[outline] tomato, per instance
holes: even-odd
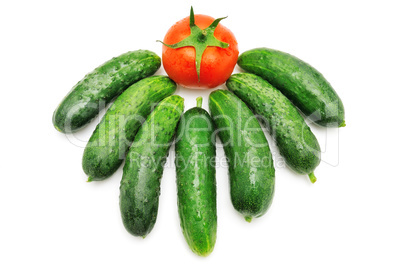
[[[212,17],[200,14],[194,15],[191,9],[191,15],[179,21],[170,28],[164,38],[162,53],[162,58],[163,66],[169,77],[182,86],[189,88],[199,89],[214,88],[224,83],[231,75],[236,64],[239,52],[237,42],[235,36],[230,30],[219,23],[221,19],[214,20]],[[201,51],[200,62],[199,72],[197,72],[196,63],[196,51],[199,52],[195,47],[192,47],[193,42],[198,43],[194,46],[200,45],[204,42],[202,34],[214,22],[218,21],[217,27],[212,30],[214,42],[219,41],[226,43],[228,47],[224,48],[217,46],[206,46],[205,50]],[[194,30],[190,25],[192,21],[199,30],[197,36],[186,43],[192,45],[173,49],[167,45],[177,44],[195,33],[197,29]]]

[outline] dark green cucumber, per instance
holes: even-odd
[[[231,76],[226,82],[226,86],[249,106],[253,111],[261,119],[276,142],[280,153],[289,167],[298,173],[303,174],[308,174],[312,182],[316,182],[313,172],[320,162],[320,147],[316,138],[296,108],[282,93],[267,82],[267,81],[256,75],[248,73],[239,73]]]
[[[263,215],[271,205],[274,193],[275,173],[272,157],[268,143],[264,133],[258,121],[254,115],[244,102],[231,92],[222,90],[218,90],[211,93],[209,99],[209,109],[219,136],[223,144],[224,151],[227,158],[229,167],[230,189],[232,203],[235,209],[243,215],[248,222],[254,217],[258,217]]]
[[[87,75],[80,81],[76,84],[56,109],[53,115],[53,123],[55,128],[59,131],[64,133],[76,131],[87,124],[98,115],[99,111],[125,90],[131,85],[136,82],[155,73],[161,67],[161,60],[155,53],[145,50],[138,50],[125,53],[106,62]]]
[[[245,52],[240,55],[238,59],[238,65],[245,71],[259,75],[283,93],[297,107],[314,122],[322,126],[331,127],[340,127],[345,126],[345,116],[343,103],[328,81],[323,76],[323,75],[310,65],[291,55],[283,52],[267,48],[257,48]]]
[[[176,89],[176,85],[171,79],[166,76],[154,76],[143,79],[132,85],[122,94],[118,97],[108,110],[94,131],[84,151],[83,159],[82,163],[84,172],[89,176],[89,181],[96,180],[102,180],[112,175],[118,169],[125,157],[127,151],[133,140],[138,129],[155,106],[159,102],[166,97],[174,93]]]
[[[174,95],[163,100],[148,117],[139,130],[131,147],[127,155],[126,162],[123,169],[123,175],[120,188],[120,208],[123,223],[128,232],[136,236],[140,236],[145,237],[152,229],[156,221],[160,191],[160,181],[163,173],[163,169],[176,128],[184,107],[184,100],[180,96]]]
[[[181,226],[183,234],[188,244],[192,251],[201,256],[206,256],[210,254],[214,247],[216,239],[217,224],[216,201],[215,158],[216,154],[214,129],[212,120],[208,112],[201,108],[202,104],[202,98],[197,98],[197,107],[190,109],[184,113],[179,123],[177,132],[178,134],[176,145],[176,169],[177,179],[178,205]]]

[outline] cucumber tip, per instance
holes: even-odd
[[[244,217],[247,222],[250,223],[252,220],[252,216],[246,216]]]
[[[63,132],[58,126],[54,125],[55,129],[59,132],[63,133]]]
[[[205,257],[209,256],[212,251],[200,252],[196,251],[198,252],[194,252],[199,256],[201,257]]]

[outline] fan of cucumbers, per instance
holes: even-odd
[[[207,256],[214,250],[217,234],[216,168],[216,136],[221,140],[228,163],[230,198],[234,208],[248,222],[264,215],[272,204],[275,188],[275,170],[270,148],[262,127],[267,129],[288,167],[298,174],[308,176],[312,184],[317,180],[314,172],[321,160],[320,146],[312,130],[305,121],[305,117],[320,127],[345,127],[345,112],[341,99],[321,73],[305,62],[284,52],[266,48],[255,48],[240,55],[237,63],[245,72],[234,74],[226,81],[226,89],[214,90],[209,96],[209,113],[202,108],[202,98],[197,98],[197,105],[184,113],[184,98],[174,94],[178,85],[167,76],[153,74],[162,66],[160,57],[147,49],[128,52],[106,62],[87,75],[75,85],[53,113],[53,125],[61,133],[71,133],[81,129],[97,116],[101,109],[111,104],[91,135],[83,154],[82,167],[89,181],[101,181],[113,175],[125,160],[120,187],[120,208],[123,225],[130,234],[146,238],[156,223],[163,170],[171,145],[175,142],[175,158],[178,214],[183,235],[190,249],[199,256]]]

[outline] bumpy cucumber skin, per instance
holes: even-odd
[[[310,65],[291,55],[283,52],[267,48],[257,48],[245,52],[240,55],[238,59],[238,65],[245,71],[259,75],[279,90],[297,107],[307,116],[313,121],[319,125],[327,127],[340,127],[345,126],[345,116],[343,103],[328,81],[323,76],[323,75]]]
[[[87,75],[73,87],[69,94],[64,98],[55,111],[53,115],[53,123],[55,128],[59,131],[65,133],[74,132],[83,127],[96,117],[102,107],[104,107],[131,85],[139,80],[152,75],[161,67],[161,59],[153,52],[145,50],[137,50],[125,53],[106,62]]]
[[[163,166],[168,155],[170,145],[173,139],[180,116],[184,108],[184,100],[180,96],[174,95],[163,100],[148,117],[139,130],[131,147],[127,155],[126,162],[123,169],[123,175],[120,187],[120,208],[123,223],[127,231],[133,235],[145,237],[153,228],[157,217],[160,189],[160,182],[163,172]]]
[[[226,83],[227,88],[235,94],[247,104],[255,114],[258,114],[261,120],[268,130],[276,142],[280,153],[284,158],[288,166],[299,174],[311,174],[320,162],[320,147],[316,138],[294,105],[279,91],[262,78],[256,75],[248,73],[238,73],[231,76]]]
[[[267,140],[258,121],[254,116],[250,109],[234,94],[226,90],[216,90],[210,94],[209,101],[209,109],[219,136],[222,142],[225,153],[228,160],[229,170],[231,200],[234,208],[242,214],[248,222],[254,217],[260,217],[267,211],[272,202],[274,193],[275,173],[272,157]]]
[[[178,201],[178,207],[182,232],[189,246],[193,252],[201,256],[207,256],[212,252],[216,241],[217,223],[216,200],[215,155],[216,157],[215,138],[213,124],[212,120],[208,112],[199,107],[195,107],[184,113],[180,121],[177,132],[176,155],[176,165]]]
[[[109,177],[118,169],[122,162],[131,143],[134,139],[136,132],[157,103],[166,97],[174,93],[176,89],[176,83],[166,76],[153,76],[141,80],[131,86],[122,94],[118,97],[108,110],[94,131],[84,151],[82,163],[84,172],[89,176],[89,180],[102,180]]]

